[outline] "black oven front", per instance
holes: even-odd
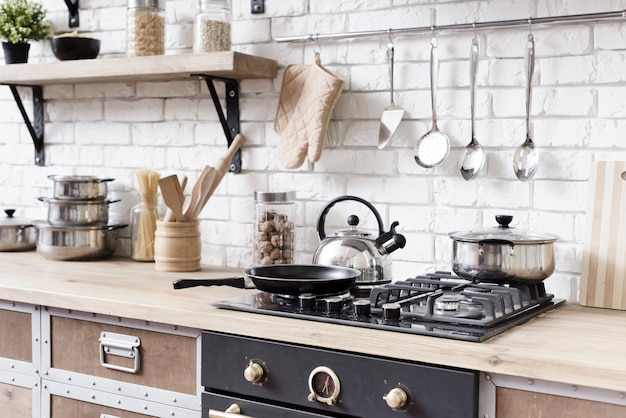
[[[413,362],[337,351],[213,332],[202,332],[202,363],[201,382],[205,390],[202,399],[203,417],[303,418],[322,417],[345,418],[355,417],[390,418],[476,418],[478,414],[478,373],[474,371],[434,366]]]

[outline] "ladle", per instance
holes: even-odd
[[[483,166],[485,158],[485,153],[480,143],[476,140],[475,129],[475,107],[476,85],[476,78],[478,66],[478,61],[479,47],[477,38],[473,37],[470,58],[470,83],[471,117],[471,140],[464,150],[460,157],[459,163],[460,167],[460,172],[463,178],[468,181],[474,179]]]
[[[436,108],[436,93],[438,78],[438,64],[437,39],[434,35],[431,41],[430,72],[431,84],[432,118],[432,125],[430,131],[417,140],[414,150],[414,157],[417,164],[425,168],[431,168],[441,163],[448,155],[450,148],[450,143],[448,138],[444,133],[440,131],[437,125]]]
[[[533,35],[529,33],[526,51],[526,65],[527,75],[526,98],[526,138],[523,144],[518,147],[514,155],[513,166],[516,177],[522,181],[528,181],[534,176],[538,168],[540,157],[540,152],[535,146],[532,139],[530,119],[532,96],[532,84],[534,72],[535,58],[535,47]]]
[[[398,106],[394,102],[394,45],[390,38],[390,41],[387,45],[387,55],[389,63],[390,87],[391,101],[390,105],[385,108],[381,117],[381,121],[379,131],[378,148],[383,149],[389,143],[402,119],[405,110]]]

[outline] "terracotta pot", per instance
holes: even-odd
[[[28,57],[29,53],[30,45],[29,43],[13,43],[3,42],[2,45],[3,47],[5,60],[6,64],[24,63],[28,63]]]

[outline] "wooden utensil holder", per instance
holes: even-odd
[[[198,221],[184,222],[171,222],[157,221],[155,236],[155,269],[159,271],[174,272],[187,272],[200,270],[201,251],[201,238]]]

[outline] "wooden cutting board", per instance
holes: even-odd
[[[579,300],[581,305],[622,310],[626,310],[626,161],[600,161],[593,163],[590,177],[586,215],[586,224],[583,254]]]

